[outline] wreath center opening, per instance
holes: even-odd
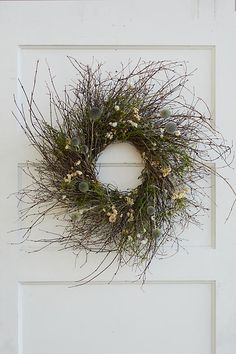
[[[98,157],[96,165],[97,169],[97,179],[106,186],[110,188],[116,188],[120,191],[128,191],[134,189],[141,184],[141,174],[144,168],[144,162],[140,153],[136,147],[132,143],[128,142],[116,142],[110,144],[102,151]]]

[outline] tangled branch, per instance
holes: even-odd
[[[192,74],[188,73],[185,62],[160,61],[156,62],[139,62],[132,67],[130,63],[114,73],[104,73],[102,65],[98,64],[95,68],[79,63],[76,59],[69,57],[69,61],[75,68],[77,75],[75,82],[65,88],[63,98],[58,94],[50,68],[49,73],[52,88],[49,91],[49,116],[43,116],[34,98],[38,68],[38,62],[35,73],[32,92],[28,95],[20,81],[20,85],[26,100],[27,114],[22,106],[15,101],[18,113],[14,115],[31,144],[39,153],[40,159],[34,163],[28,162],[24,172],[31,178],[32,184],[21,191],[18,196],[25,206],[21,212],[22,220],[32,217],[32,222],[24,230],[24,240],[28,239],[33,228],[43,222],[46,216],[50,215],[66,222],[63,233],[51,235],[50,239],[46,238],[38,240],[47,244],[57,244],[78,254],[82,251],[87,255],[92,252],[104,254],[104,258],[87,277],[80,279],[79,284],[89,282],[116,262],[118,271],[125,263],[140,269],[140,276],[145,282],[146,272],[155,256],[163,257],[167,255],[165,244],[172,243],[179,247],[179,236],[176,225],[180,226],[182,231],[191,223],[198,224],[198,214],[207,210],[202,201],[207,190],[199,184],[203,180],[207,180],[211,173],[223,178],[211,165],[218,160],[222,161],[226,167],[230,165],[231,149],[212,123],[210,112],[206,104],[188,89],[188,80]],[[98,181],[96,163],[99,156],[106,147],[115,142],[128,142],[136,147],[144,160],[144,168],[140,177],[141,183],[136,189],[121,192],[114,186],[106,186]]]

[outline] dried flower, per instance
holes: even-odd
[[[175,191],[172,196],[173,201],[174,200],[178,200],[184,198],[187,192],[188,192],[188,188],[183,188],[183,189]]]
[[[111,214],[109,217],[109,222],[112,223],[116,222],[117,216],[116,214]]]
[[[70,138],[66,138],[66,142],[65,149],[66,150],[70,149],[71,139]]]
[[[115,122],[109,122],[109,125],[113,127],[117,127],[117,124],[119,123]]]
[[[150,162],[152,166],[156,167],[160,165],[159,161],[152,161]]]
[[[165,129],[164,128],[160,128],[160,138],[162,139],[164,137],[164,133]]]
[[[118,214],[118,212],[115,206],[116,205],[112,205],[112,211],[113,213]]]
[[[170,168],[172,167],[170,167],[166,166],[168,167],[163,167],[161,168],[162,176],[165,177],[169,175],[172,169]]]
[[[178,130],[175,131],[175,136],[177,136],[177,137],[181,135],[181,132]]]
[[[140,121],[141,119],[140,115],[139,114],[139,109],[137,107],[133,107],[133,116],[135,120]]]
[[[133,222],[134,220],[134,216],[135,215],[131,214],[128,219],[128,222]]]
[[[138,123],[135,122],[131,120],[127,120],[128,124],[129,122],[131,126],[137,128],[138,127]]]
[[[146,238],[142,240],[141,239],[141,244],[146,245],[148,241],[148,239]]]
[[[133,205],[134,204],[134,200],[131,198],[127,196],[125,198],[128,205]]]
[[[112,205],[111,209],[113,210],[111,212],[107,212],[107,216],[109,217],[109,222],[114,223],[117,219],[118,212],[115,206],[116,205]]]
[[[128,213],[127,211],[128,220],[129,222],[133,222],[134,220],[134,210],[133,209],[129,209]]]
[[[113,137],[113,133],[111,132],[107,132],[106,135],[106,137],[110,139],[110,141]]]
[[[134,89],[135,87],[134,83],[130,82],[129,84],[128,82],[128,88],[130,89]]]
[[[76,170],[75,173],[75,175],[81,176],[83,173],[82,171],[78,170]]]
[[[67,174],[65,178],[64,176],[64,180],[66,183],[70,183],[72,178],[71,174]]]

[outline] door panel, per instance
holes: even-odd
[[[20,315],[20,341],[23,354],[77,353],[81,351],[86,354],[101,352],[118,354],[123,352],[140,354],[145,353],[153,354],[160,351],[164,354],[175,353],[209,354],[214,333],[214,321],[212,317],[212,296],[214,296],[214,284],[210,282],[148,282],[141,291],[139,284],[128,284],[124,282],[114,282],[110,285],[99,281],[80,288],[74,288],[68,292],[69,283],[63,282],[54,283],[48,282],[28,282],[21,284],[20,295],[21,300]]]

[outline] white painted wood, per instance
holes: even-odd
[[[133,144],[125,142],[117,142],[112,144],[111,144],[104,149],[98,157],[97,163],[96,165],[97,177],[99,181],[109,188],[115,187],[122,191],[128,191],[133,189],[140,185],[141,181],[140,177],[144,166],[144,162],[140,153]]]
[[[211,305],[213,284],[209,282],[198,282],[194,283],[182,282],[151,282],[146,284],[145,288],[141,290],[138,285],[119,282],[108,285],[101,282],[96,282],[86,287],[73,289],[69,293],[66,287],[69,283],[39,283],[24,283],[20,285],[21,306],[20,311],[21,318],[20,339],[23,353],[46,354],[65,352],[72,354],[80,352],[87,354],[101,352],[119,354],[124,352],[141,354],[146,353],[153,354],[161,351],[162,354],[167,354],[171,353],[180,354],[187,352],[194,354],[209,354],[211,349]],[[170,333],[175,333],[174,339],[170,340]],[[40,325],[40,332],[35,330]],[[68,323],[74,324],[68,327]]]
[[[236,245],[234,231],[235,210],[228,224],[224,223],[233,198],[230,192],[222,182],[218,182],[211,192],[216,195],[217,209],[211,203],[211,214],[203,219],[203,230],[190,229],[185,232],[187,252],[180,250],[179,254],[169,259],[154,262],[148,278],[148,284],[144,288],[129,282],[134,279],[134,272],[124,267],[111,286],[106,283],[112,278],[112,270],[101,276],[96,282],[81,288],[69,288],[74,281],[91,270],[99,255],[92,257],[86,267],[75,266],[75,260],[70,252],[58,252],[53,248],[37,253],[26,253],[28,245],[12,246],[9,242],[20,239],[20,234],[12,235],[8,231],[18,227],[16,199],[6,197],[16,190],[19,181],[26,182],[17,168],[18,164],[36,156],[9,113],[14,108],[12,94],[17,92],[17,77],[21,78],[26,88],[31,88],[35,60],[40,59],[40,78],[37,89],[37,97],[43,110],[47,109],[47,98],[44,87],[46,75],[46,58],[55,73],[57,86],[62,89],[64,84],[73,77],[73,69],[67,64],[66,55],[76,56],[80,61],[91,62],[92,58],[105,61],[108,68],[115,68],[121,61],[142,59],[176,59],[189,61],[189,68],[198,68],[190,85],[195,85],[198,94],[206,99],[216,119],[216,124],[230,140],[235,138],[235,121],[236,105],[234,88],[236,51],[232,41],[236,34],[234,2],[219,0],[186,0],[110,1],[88,1],[40,1],[34,2],[0,1],[0,41],[1,45],[0,70],[1,165],[0,184],[1,191],[0,212],[1,237],[0,246],[0,353],[8,354],[87,353],[107,353],[218,354],[232,354],[236,352],[236,312],[235,308],[236,288],[234,273],[236,266]],[[225,170],[225,176],[235,183],[235,171]],[[35,230],[35,238],[43,231]],[[53,221],[47,223],[53,227]]]

